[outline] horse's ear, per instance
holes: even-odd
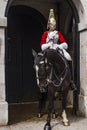
[[[32,53],[35,58],[37,54],[37,52],[33,49],[32,49]]]

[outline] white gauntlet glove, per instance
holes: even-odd
[[[65,42],[63,43],[58,46],[60,49],[64,49],[67,50],[68,48],[67,42],[66,44]]]
[[[48,48],[50,46],[47,44],[43,44],[41,47],[41,49],[42,51]]]
[[[54,43],[50,42],[48,43],[46,43],[41,46],[41,49],[44,50],[48,48],[52,48],[52,44]]]

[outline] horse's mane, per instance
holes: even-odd
[[[63,55],[57,50],[51,49],[47,49],[45,52],[45,56],[48,60],[49,62],[53,64],[57,64],[57,63],[61,65],[62,65],[63,68],[67,66],[68,65],[67,61]]]

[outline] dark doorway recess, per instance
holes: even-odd
[[[37,52],[41,50],[40,49],[39,45],[40,39],[39,39],[42,33],[45,29],[46,21],[39,12],[31,8],[24,6],[11,6],[9,9],[7,16],[8,23],[7,28],[6,35],[6,39],[5,58],[5,67],[6,91],[6,99],[8,102],[9,103],[13,103],[28,102],[37,101],[37,90],[35,77],[35,73],[33,67],[33,63],[32,48],[34,48]]]

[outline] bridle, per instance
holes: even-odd
[[[63,56],[63,55],[60,54],[58,50],[57,54],[61,59],[63,62],[65,67],[63,71],[62,71],[60,75],[57,75],[54,68],[53,69],[53,65],[51,63],[48,63],[47,59],[44,54],[46,54],[41,52],[42,53],[38,53],[38,56],[40,56],[44,59],[40,61],[39,61],[37,65],[39,70],[39,64],[44,64],[45,66],[46,72],[47,74],[47,66],[52,68],[50,68],[51,70],[50,71],[49,78],[47,75],[47,78],[45,80],[45,84],[40,85],[42,84],[38,84],[38,86],[39,88],[44,87],[46,88],[50,83],[54,85],[55,87],[59,87],[63,85],[62,84],[66,77],[68,73],[69,69],[69,67],[66,60]],[[52,80],[52,76],[53,72],[55,77],[56,77],[56,81],[58,80],[57,84],[55,81]],[[38,75],[36,75],[36,79],[40,82],[40,80],[44,77],[41,77]],[[50,64],[51,66],[48,65]]]
[[[46,75],[45,76],[41,76],[41,74],[39,77],[39,73],[42,73],[40,72],[39,71],[41,65],[45,67],[41,69],[44,69],[45,73],[46,74],[47,72],[47,60],[48,59],[44,58],[44,55],[42,51],[41,53],[38,53],[35,59],[35,62],[34,63],[37,68],[36,71],[36,76],[37,84],[41,92],[46,92],[47,90],[47,88],[48,84]],[[45,82],[41,83],[41,81],[42,80]]]

